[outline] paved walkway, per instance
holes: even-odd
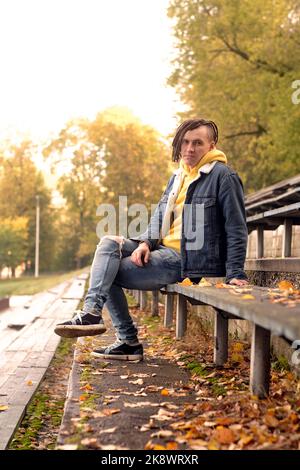
[[[14,297],[10,308],[0,313],[0,409],[4,410],[0,412],[0,449],[5,449],[24,414],[28,403],[38,387],[46,371],[60,341],[60,337],[53,333],[54,326],[60,319],[71,318],[83,295],[85,284],[88,274],[84,273],[75,278],[68,280],[48,290],[32,296],[22,297],[19,301]]]
[[[185,386],[189,380],[189,373],[171,362],[159,357],[159,353],[155,357],[147,353],[147,343],[144,342],[145,350],[145,358],[143,362],[130,363],[116,360],[103,360],[90,356],[91,349],[110,344],[116,340],[108,313],[104,312],[105,323],[109,328],[105,334],[92,338],[79,338],[76,345],[72,370],[70,374],[68,391],[63,420],[58,438],[58,449],[70,450],[83,449],[122,450],[122,449],[143,450],[156,432],[156,442],[159,437],[166,438],[173,433],[164,431],[166,424],[176,416],[181,408],[195,402],[195,398],[191,390]],[[143,340],[143,332],[141,328],[139,337]],[[168,390],[172,391],[169,395]]]

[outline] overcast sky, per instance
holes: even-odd
[[[46,137],[49,133],[60,129],[69,118],[83,116],[92,118],[98,111],[113,105],[126,106],[145,123],[154,125],[163,135],[173,130],[177,121],[173,118],[179,107],[174,91],[166,86],[165,82],[171,70],[170,59],[174,40],[171,33],[171,22],[166,13],[168,0],[0,0],[0,137],[15,129],[31,133],[33,137]]]

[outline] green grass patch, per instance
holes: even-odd
[[[208,373],[204,366],[197,362],[197,361],[194,361],[187,363],[186,367],[191,371],[191,373],[201,377],[204,377],[209,374]]]
[[[49,289],[62,282],[80,274],[85,271],[87,271],[87,268],[83,268],[83,269],[72,271],[66,273],[41,275],[37,279],[33,276],[25,276],[13,279],[0,280],[0,297],[14,295],[32,295],[39,292]]]
[[[59,400],[53,400],[49,395],[42,393],[36,393],[32,401],[27,409],[26,415],[22,422],[21,426],[14,436],[9,448],[15,450],[21,450],[32,449],[37,443],[39,433],[45,425],[47,420],[51,426],[56,427],[60,425],[63,413],[65,399]],[[54,449],[56,442],[56,435],[53,435],[53,441],[47,445],[47,449]]]
[[[276,358],[276,360],[272,361],[271,368],[272,366],[272,370],[279,372],[286,371],[290,371],[290,366],[288,361],[286,357],[281,355]]]

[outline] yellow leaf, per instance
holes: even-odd
[[[289,281],[285,280],[278,282],[278,288],[281,290],[293,290],[293,284]]]
[[[0,405],[0,412],[5,411],[9,408],[8,406],[4,405]]]
[[[30,380],[28,380],[27,383],[28,386],[32,386],[33,384],[34,383]]]
[[[211,440],[208,445],[208,450],[219,450],[219,448],[220,448],[218,444],[215,440]]]
[[[169,390],[165,389],[162,389],[161,391],[161,395],[166,396],[168,396],[170,394]]]
[[[204,278],[202,278],[198,284],[198,286],[203,287],[208,287],[213,285]]]
[[[90,384],[87,384],[79,388],[82,390],[90,391],[94,389],[93,388]]]
[[[233,362],[237,362],[239,363],[244,361],[244,359],[242,355],[237,353],[233,353],[231,356],[232,363]]]
[[[250,294],[246,294],[241,297],[243,300],[255,300],[255,297],[252,295]]]
[[[192,286],[193,284],[193,283],[189,278],[185,278],[182,282],[178,283],[179,285],[186,286]]]
[[[271,428],[276,428],[278,426],[279,422],[276,417],[271,414],[266,414],[264,418],[264,420],[267,426]]]
[[[244,344],[239,342],[235,342],[237,343],[234,343],[232,347],[233,351],[238,352],[242,352],[244,349]]]

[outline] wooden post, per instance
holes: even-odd
[[[225,318],[221,310],[215,309],[214,336],[214,363],[218,366],[222,366],[227,361],[228,357],[228,318]]]
[[[291,255],[292,237],[292,220],[290,219],[285,219],[284,222],[283,232],[282,245],[282,256],[283,258],[292,256]]]
[[[139,300],[140,302],[139,296],[139,292],[138,290],[134,290],[134,296],[138,307],[139,305]]]
[[[151,314],[153,316],[158,316],[159,314],[158,301],[159,291],[152,291],[152,297]]]
[[[174,295],[172,294],[167,294],[165,297],[165,309],[164,322],[164,326],[167,327],[171,326],[173,321],[173,317],[174,299]]]
[[[146,292],[144,291],[139,291],[140,296],[139,299],[140,306],[140,310],[142,310],[146,309],[147,301]]]
[[[176,318],[176,338],[179,339],[183,337],[186,331],[187,325],[187,303],[186,299],[183,295],[179,294],[178,297],[177,303]]]
[[[254,324],[253,329],[251,348],[250,378],[250,390],[252,394],[262,398],[267,396],[269,392],[270,370],[270,331]]]
[[[257,244],[256,257],[259,258],[263,258],[264,254],[264,231],[263,226],[259,225],[257,227]]]

